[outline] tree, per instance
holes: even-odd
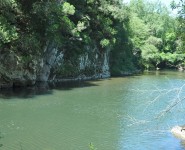
[[[0,3],[0,47],[4,46],[3,45],[3,44],[7,44],[11,42],[12,41],[16,41],[14,40],[18,39],[18,33],[15,25],[16,19],[15,13],[19,13],[19,9],[17,4],[16,1],[12,0],[9,0],[5,1],[1,0]]]
[[[131,11],[130,14],[130,33],[131,39],[133,43],[134,49],[136,50],[140,49],[143,55],[141,55],[141,59],[143,59],[143,65],[149,69],[150,67],[154,66],[162,68],[174,66],[178,66],[177,62],[180,64],[184,63],[183,62],[179,60],[179,61],[170,61],[170,63],[167,63],[166,58],[162,58],[163,54],[168,53],[174,57],[175,57],[179,56],[180,52],[181,45],[181,41],[179,41],[177,33],[176,33],[178,29],[177,28],[178,25],[176,19],[170,16],[170,12],[168,10],[166,6],[165,6],[160,2],[151,2],[143,0],[132,0],[129,7]],[[146,54],[149,52],[154,52],[154,50],[157,54],[148,57]],[[177,56],[176,54],[177,52],[178,54]]]
[[[147,44],[147,43],[141,47],[142,51],[142,55],[143,63],[146,68],[146,69],[153,68],[157,68],[159,63],[161,62],[161,57],[160,57],[158,49],[153,45],[151,44]]]
[[[179,39],[179,44],[182,44],[179,46],[180,50],[180,51],[184,51],[185,47],[185,41],[184,43],[185,39],[185,4],[183,0],[180,0],[179,3],[175,3],[175,1],[172,1],[171,5],[172,9],[176,9],[178,12],[178,16],[177,20],[178,18],[178,23],[179,23],[178,25],[179,27],[177,31],[179,32],[177,32]]]

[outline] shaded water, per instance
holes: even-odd
[[[165,113],[161,113],[169,104],[173,104],[178,95],[180,99],[183,98],[185,91],[183,84],[185,84],[185,73],[181,72],[151,72],[140,76],[136,76],[120,78],[114,78],[97,81],[91,81],[64,86],[46,90],[39,90],[32,92],[32,89],[25,91],[19,89],[15,91],[4,91],[0,93],[0,132],[3,137],[0,141],[3,145],[0,149],[5,150],[89,150],[88,144],[92,142],[98,150],[181,150],[185,149],[180,141],[174,138],[169,131],[173,126],[185,124],[185,117],[184,119],[185,110],[183,101]],[[180,93],[178,88],[182,87]]]

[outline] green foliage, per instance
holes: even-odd
[[[78,76],[79,74],[79,70],[80,72],[78,65],[79,62],[74,60],[76,60],[73,56],[71,60],[65,60],[63,66],[58,69],[56,73],[61,77],[66,78],[73,78]]]
[[[160,49],[162,46],[163,42],[161,38],[153,37],[155,36],[151,36],[146,40],[146,44],[147,43],[151,45],[154,45],[155,47]]]
[[[89,150],[97,150],[97,148],[95,148],[95,147],[91,142],[89,145]]]
[[[128,31],[125,29],[129,28],[127,26],[123,27],[123,24],[119,23],[117,26],[118,33],[117,36],[116,42],[114,46],[113,45],[113,50],[111,51],[110,60],[110,65],[111,75],[114,76],[119,76],[131,74],[137,69],[135,68],[140,68],[140,64],[137,62],[139,62],[137,56],[136,57],[137,53],[134,57],[133,53],[132,48],[133,50],[133,46],[131,42],[128,38]],[[137,55],[140,57],[140,54]]]
[[[160,57],[158,49],[153,45],[149,44],[146,43],[146,44],[141,47],[142,51],[142,56],[143,62],[146,68],[147,69],[148,69],[152,66],[156,66],[157,68],[157,66],[160,62],[161,61],[161,57]]]
[[[42,47],[41,43],[38,39],[37,35],[35,34],[28,34],[26,35],[23,36],[25,37],[21,36],[19,40],[20,41],[15,42],[16,46],[17,49],[15,49],[20,51],[18,52],[20,52],[24,55],[37,55],[41,54],[42,50],[41,47]]]
[[[183,59],[178,59],[179,55],[176,55],[177,53],[183,55],[183,40],[182,36],[184,32],[181,33],[180,36],[177,34],[179,30],[178,28],[178,24],[177,20],[173,17],[171,17],[169,12],[167,8],[160,1],[156,2],[151,2],[144,0],[132,0],[129,6],[131,11],[130,14],[130,27],[129,31],[133,45],[135,50],[140,49],[142,53],[141,58],[143,64],[147,69],[152,68],[157,68],[158,66],[161,68],[175,66],[179,67],[178,66],[178,62],[179,64],[183,63]],[[166,58],[162,57],[164,53],[167,57],[169,53],[170,55]],[[166,60],[169,59],[169,61]]]
[[[10,43],[12,41],[16,41],[14,40],[18,39],[18,34],[16,26],[14,25],[15,19],[15,15],[11,12],[18,12],[19,10],[18,11],[18,6],[15,0],[4,0],[6,1],[0,0],[0,48],[3,44]]]
[[[56,43],[60,44],[61,43],[63,38],[67,36],[65,35],[72,36],[72,31],[75,27],[75,24],[70,20],[69,16],[74,14],[75,12],[75,7],[66,2],[64,3],[59,4],[51,1],[52,2],[37,2],[33,3],[32,17],[31,19],[33,27],[32,26],[33,30],[37,31],[41,34],[42,38],[44,37],[48,39],[53,39]]]
[[[45,1],[41,0],[32,0],[28,1],[18,0],[0,0],[0,51],[7,51],[16,53],[24,63],[28,63],[33,58],[41,56],[45,53],[44,48],[47,45],[48,41],[60,50],[64,52],[65,62],[59,71],[62,76],[69,77],[73,77],[79,74],[79,68],[77,67],[79,55],[86,53],[91,54],[96,53],[101,56],[105,51],[110,50],[110,59],[112,75],[120,75],[135,69],[141,67],[141,62],[147,69],[161,67],[177,66],[184,63],[184,53],[185,37],[184,28],[185,24],[184,17],[185,8],[182,2],[178,4],[173,3],[173,8],[177,8],[180,10],[178,20],[169,15],[168,9],[159,2],[151,2],[144,0],[132,0],[128,6],[123,5],[122,1],[116,0],[73,0],[57,1],[49,0]],[[91,69],[87,67],[85,72],[94,73]]]
[[[133,13],[132,15],[131,13],[130,23],[129,21],[131,39],[135,47],[140,48],[142,46],[149,35],[149,30],[148,26],[144,23],[145,22],[136,15],[138,14]]]
[[[176,1],[172,1],[171,5],[172,9],[176,9],[177,13],[178,11],[178,16],[177,18],[178,22],[178,26],[177,33],[179,37],[179,42],[177,43],[181,45],[178,45],[178,47],[179,51],[184,52],[185,48],[185,5],[183,0],[182,0],[177,3],[174,2]]]
[[[75,11],[75,7],[72,5],[69,4],[71,3],[65,2],[64,3],[62,6],[62,12],[66,15],[74,15]]]
[[[88,27],[86,27],[84,22],[78,21],[77,27],[77,31],[80,32],[86,29]]]
[[[6,43],[10,43],[10,42],[15,40],[18,39],[18,33],[16,31],[16,27],[11,25],[10,26],[10,22],[9,24],[6,19],[1,16],[0,17],[0,44]]]
[[[60,1],[47,0],[49,1],[37,0],[24,1],[22,0],[0,0],[0,47],[3,51],[5,50],[12,51],[19,56],[21,62],[26,64],[30,62],[32,58],[36,58],[44,55],[46,43],[54,43],[53,45],[64,52],[65,60],[63,66],[58,71],[62,76],[69,77],[75,76],[79,74],[79,68],[77,67],[79,55],[80,55],[88,51],[89,57],[91,53],[96,53],[101,56],[107,49],[112,50],[112,53],[118,53],[121,64],[117,67],[123,70],[122,63],[132,64],[132,58],[133,56],[131,46],[130,48],[131,43],[123,31],[125,31],[129,28],[127,25],[129,20],[128,7],[124,6],[120,0],[86,0],[88,1],[80,0],[76,1],[72,0]],[[91,69],[86,67],[84,72],[93,73],[93,68]],[[127,45],[128,49],[123,46]],[[113,57],[110,59],[117,59]],[[126,41],[123,40],[125,37]]]
[[[110,42],[108,39],[104,39],[100,41],[100,45],[103,47],[105,47],[109,46]]]
[[[184,64],[185,56],[185,54],[170,53],[161,53],[160,55],[163,61],[164,61],[171,67],[176,67],[182,64]]]

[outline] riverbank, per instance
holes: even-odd
[[[10,82],[0,82],[0,90],[2,89],[19,88],[25,88],[25,87],[34,89],[35,88],[48,89],[48,87],[52,85],[52,86],[56,84],[61,84],[65,83],[78,82],[88,81],[101,79],[105,79],[113,77],[116,77],[111,75],[108,71],[106,74],[99,74],[91,76],[80,75],[77,77],[63,78],[59,78],[51,79],[47,81],[42,82],[40,81],[30,81],[22,80],[16,81],[16,85],[14,81]],[[119,77],[130,76],[138,74],[140,74],[143,72],[140,70],[136,70],[134,71],[127,71],[122,73]],[[31,84],[28,84],[29,83]]]

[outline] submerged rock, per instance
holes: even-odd
[[[183,140],[185,140],[185,128],[180,126],[176,126],[171,129],[171,133],[177,138]]]

